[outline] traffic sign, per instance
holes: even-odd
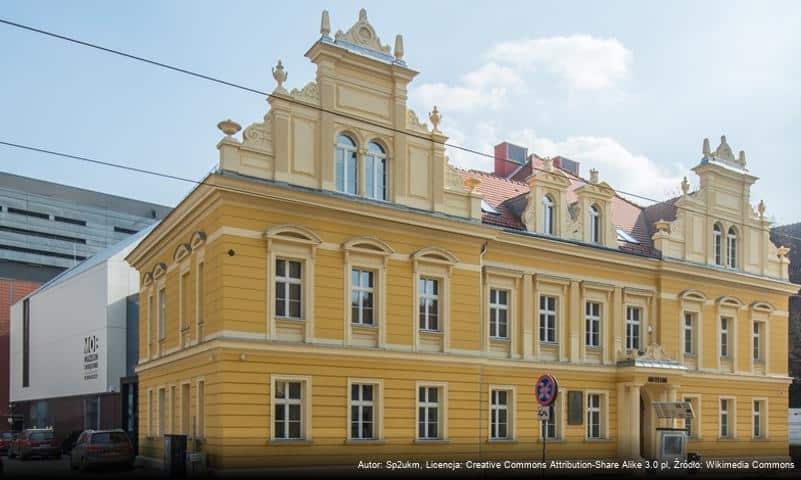
[[[540,421],[549,421],[550,419],[550,408],[548,407],[539,407],[538,412],[538,417]]]
[[[549,374],[542,374],[537,380],[535,387],[535,395],[539,404],[544,407],[550,406],[556,399],[558,392],[558,385],[555,377]]]

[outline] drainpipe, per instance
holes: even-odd
[[[484,414],[486,409],[481,404],[481,399],[484,389],[484,365],[482,362],[479,366],[479,394],[478,398],[479,404],[478,450],[480,460],[484,461],[483,446],[483,442],[482,429],[485,424]],[[484,344],[487,340],[484,334],[484,310],[483,306],[484,298],[483,299],[484,292],[483,288],[484,282],[483,261],[487,248],[488,242],[486,239],[482,245],[479,257],[480,276],[479,279],[479,297],[481,325],[480,330],[482,337],[482,350]],[[483,478],[487,479],[487,472],[484,468]]]

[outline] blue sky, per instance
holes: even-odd
[[[713,149],[723,133],[735,151],[746,150],[750,171],[762,179],[752,189],[753,204],[763,198],[778,224],[801,221],[796,190],[801,174],[801,87],[801,2],[444,2],[311,2],[114,2],[6,1],[0,4],[1,17],[203,72],[262,90],[275,88],[270,69],[280,57],[289,73],[288,87],[301,87],[314,77],[314,69],[303,54],[319,36],[320,11],[329,9],[333,30],[350,28],[364,6],[383,43],[392,45],[395,33],[404,34],[406,62],[421,73],[410,86],[409,104],[423,118],[435,102],[444,115],[442,128],[453,142],[490,152],[493,144],[509,139],[545,156],[559,154],[581,161],[583,173],[593,166],[615,188],[662,199],[677,192],[682,175],[697,183],[689,169],[698,162],[703,137],[710,137]],[[229,116],[245,126],[261,119],[267,109],[265,98],[0,25],[0,139],[199,179],[217,163],[217,122]],[[186,184],[0,147],[1,170],[174,206],[191,188]],[[451,151],[451,160],[462,167],[490,169],[491,160]]]

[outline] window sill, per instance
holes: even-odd
[[[718,437],[717,440],[720,441],[728,442],[731,441],[736,441],[736,438],[734,437]]]
[[[344,445],[385,445],[387,441],[380,439],[348,439],[344,441]]]
[[[760,437],[753,437],[752,435],[751,440],[754,441],[759,442],[763,442],[770,441],[770,438],[764,436]]]
[[[697,355],[694,353],[688,353],[686,352],[682,355],[686,358],[690,358],[695,359]]]
[[[306,320],[303,318],[283,317],[274,317],[274,320],[277,321],[299,322],[303,322]]]
[[[584,443],[609,443],[613,442],[613,440],[609,438],[584,438]]]
[[[450,442],[449,440],[445,439],[419,439],[419,438],[414,440],[415,445],[416,444],[449,444]]]
[[[561,438],[549,438],[545,439],[546,444],[547,443],[563,443],[566,441],[565,439],[560,437]],[[540,444],[544,441],[543,440],[541,436],[539,436],[536,441],[536,442]]]
[[[499,438],[497,439],[488,439],[486,443],[489,444],[515,444],[519,442],[517,439],[512,438],[506,439]]]
[[[423,329],[419,329],[419,332],[425,334],[432,334],[437,335],[441,335],[444,333],[440,330],[433,330]]]
[[[510,342],[510,339],[507,337],[490,337],[490,341],[495,342],[501,342],[506,343]]]
[[[272,439],[267,441],[267,445],[276,445],[299,446],[309,446],[314,444],[311,440],[301,439]]]
[[[378,329],[378,326],[374,324],[369,324],[351,323],[351,327],[357,329],[363,329],[374,330]]]
[[[585,345],[585,348],[590,351],[595,352],[600,352],[602,351],[602,347],[601,346],[589,345]]]

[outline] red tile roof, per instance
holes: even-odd
[[[489,173],[473,170],[458,170],[464,179],[473,178],[481,181],[475,190],[482,194],[486,202],[499,213],[482,212],[482,222],[500,227],[521,230],[526,230],[520,218],[510,207],[509,201],[529,192],[528,185],[520,181],[495,176]],[[646,214],[647,209],[619,196],[615,196],[612,200],[613,221],[617,227],[628,234],[640,243],[634,243],[618,241],[618,245],[621,251],[643,255],[652,256],[658,254],[653,249]],[[571,182],[567,192],[568,201],[572,203],[577,200],[576,189],[582,185],[589,182],[564,170]],[[517,179],[521,179],[524,170],[531,172],[530,162],[512,175]],[[535,170],[542,169],[542,159],[532,154]]]

